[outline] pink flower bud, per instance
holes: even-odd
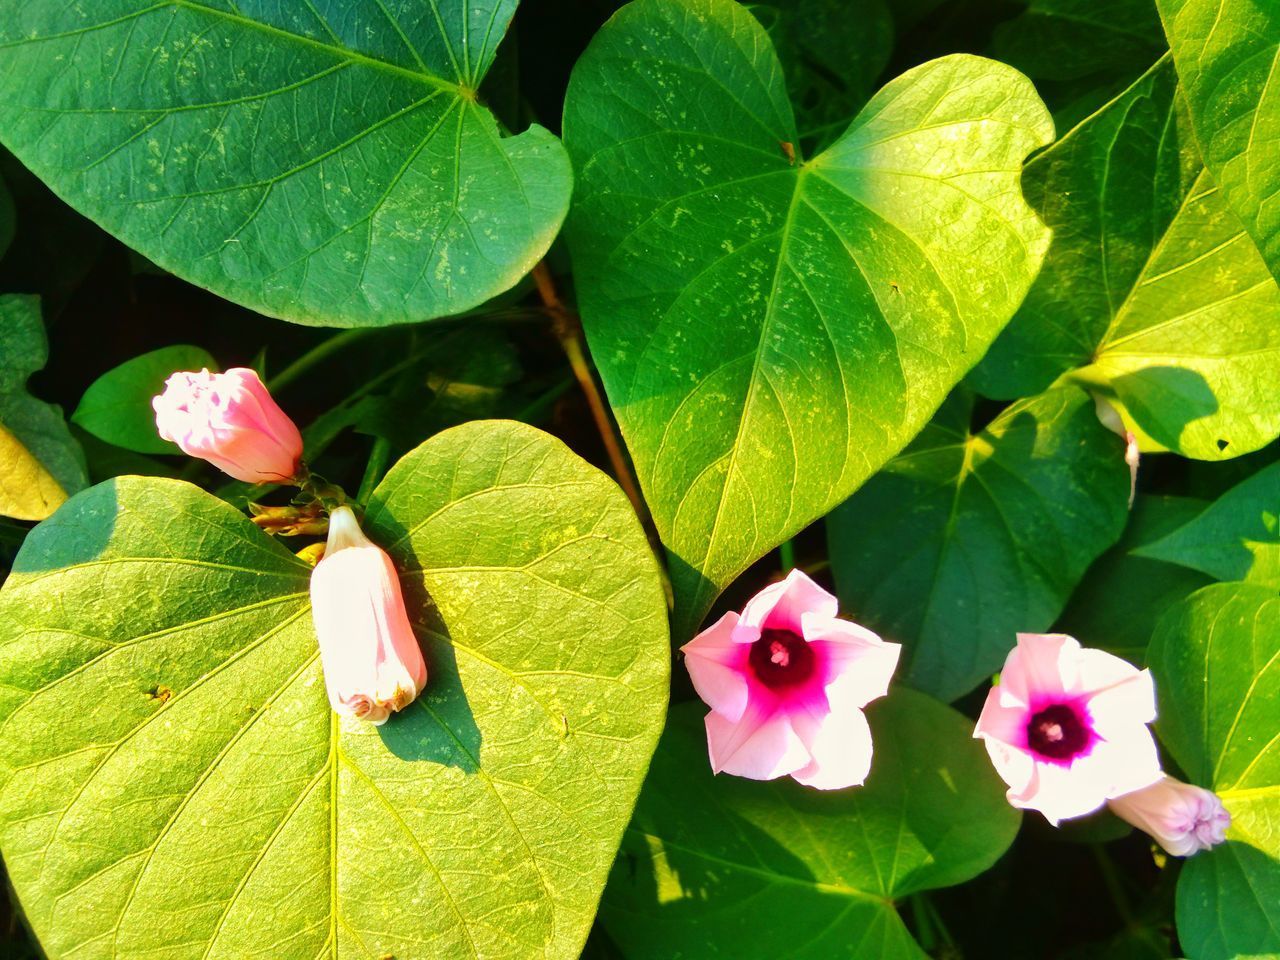
[[[1136,496],[1136,485],[1140,459],[1140,452],[1136,436],[1125,424],[1118,410],[1105,398],[1100,395],[1094,395],[1096,414],[1102,425],[1124,439],[1126,444],[1124,458],[1130,472],[1130,485],[1129,506],[1132,507]]]
[[[1182,782],[1167,775],[1148,787],[1108,800],[1108,806],[1117,816],[1151,836],[1165,851],[1174,856],[1185,857],[1223,842],[1232,818],[1216,794],[1203,788]]]
[[[206,460],[234,478],[249,483],[278,483],[288,481],[298,472],[304,441],[294,423],[277,405],[253,369],[234,368],[218,375],[207,371],[174,373],[167,381],[164,393],[152,399],[160,437],[176,443],[186,454]]]
[[[399,711],[412,702],[426,685],[427,670],[419,644],[409,623],[397,573],[388,554],[363,535],[352,509],[343,505],[332,512],[325,555],[311,574],[310,588],[314,626],[319,643],[329,701],[337,713],[382,725],[393,711]]]
[[[870,768],[874,743],[862,709],[870,702],[885,695],[900,654],[900,645],[886,642],[869,630],[837,617],[837,599],[799,570],[793,570],[784,581],[767,586],[746,604],[740,614],[732,611],[681,648],[696,692],[711,709],[705,719],[712,770],[763,781],[789,775],[798,782],[820,789],[839,789],[863,783]]]

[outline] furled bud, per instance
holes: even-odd
[[[176,443],[186,454],[206,460],[234,478],[249,483],[283,483],[298,474],[304,444],[298,428],[277,405],[253,369],[234,368],[224,373],[176,372],[167,381],[164,393],[152,399],[160,437]]]
[[[365,537],[352,510],[344,505],[331,512],[325,555],[311,574],[310,588],[314,624],[319,643],[327,690],[332,707],[337,713],[380,724],[413,701],[426,684],[427,670],[419,644],[409,623],[397,573],[388,554]]]
[[[1185,857],[1223,842],[1232,819],[1216,794],[1206,789],[1182,782],[1167,775],[1151,785],[1108,801],[1109,807],[1117,816],[1151,836],[1165,851],[1174,856]]]

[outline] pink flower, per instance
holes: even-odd
[[[1147,725],[1155,718],[1154,687],[1149,673],[1100,650],[1082,649],[1075,639],[1062,635],[1018,634],[1016,648],[1008,655],[998,684],[989,693],[973,735],[983,739],[997,771],[1009,786],[1007,797],[1015,807],[1038,810],[1052,823],[1093,812],[1108,800],[1148,786],[1163,776],[1154,741]]]
[[[279,483],[293,479],[299,468],[304,443],[297,427],[277,405],[253,369],[236,368],[214,375],[206,369],[199,372],[175,372],[167,381],[164,393],[152,399],[160,437],[176,443],[186,454],[207,460],[234,478],[249,483]]]
[[[837,599],[796,569],[783,581],[765,588],[749,601],[740,614],[731,612],[681,648],[697,694],[712,708],[705,719],[712,770],[764,781],[788,774],[801,783],[827,790],[862,784],[869,771],[873,748],[871,734],[861,708],[885,694],[901,649],[856,624],[837,618]]]
[[[1208,790],[1166,776],[1147,787],[1109,800],[1107,805],[1120,818],[1151,835],[1164,850],[1173,856],[1185,857],[1223,842],[1232,818],[1216,794]]]
[[[427,668],[407,615],[397,573],[388,554],[363,535],[352,509],[343,505],[332,512],[325,555],[312,573],[310,583],[313,616],[330,704],[339,714],[382,724],[390,715],[411,703],[426,685]]]

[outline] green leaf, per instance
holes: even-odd
[[[1207,503],[1189,498],[1138,494],[1124,533],[1115,546],[1101,556],[1089,569],[1074,592],[1054,629],[1080,639],[1086,646],[1101,648],[1133,663],[1144,663],[1153,628],[1167,608],[1213,581],[1202,573],[1152,558],[1146,548],[1200,513]]]
[[[1156,0],[1188,103],[1192,122],[1206,162],[1230,206],[1251,233],[1272,273],[1280,278],[1280,209],[1275,200],[1280,191],[1280,167],[1275,162],[1275,153],[1280,142],[1280,81],[1276,66],[1280,59],[1280,7],[1264,0]]]
[[[710,774],[700,703],[674,708],[601,905],[601,921],[630,960],[689,958],[888,960],[925,957],[894,909],[894,899],[924,890],[961,883],[989,868],[1012,843],[1020,822],[967,718],[919,693],[897,688],[867,711],[876,744],[872,770],[865,786],[842,791],[818,792],[787,779],[761,782]]]
[[[370,326],[416,321],[464,311],[513,286],[548,249],[567,210],[572,174],[561,143],[540,126],[508,138],[475,95],[516,8],[516,0],[316,0],[283,4],[269,0],[105,0],[71,7],[57,0],[0,0],[0,139],[63,198],[163,268],[262,313],[315,325]]]
[[[898,676],[913,686],[945,700],[955,699],[998,670],[1019,632],[1047,630],[1090,564],[1120,536],[1125,524],[1129,477],[1123,458],[1123,442],[1098,422],[1091,399],[1077,388],[1064,388],[1012,405],[976,436],[969,430],[973,396],[959,390],[912,444],[827,519],[832,570],[845,614],[906,647]]]
[[[1233,818],[1225,844],[1192,857],[1182,869],[1177,893],[1177,922],[1180,941],[1190,960],[1225,960],[1239,956],[1273,956],[1280,953],[1280,745],[1276,719],[1280,714],[1280,598],[1274,589],[1252,584],[1219,584],[1203,588],[1168,613],[1160,623],[1153,638],[1149,664],[1157,680],[1160,710],[1157,726],[1161,739],[1192,781],[1217,792]]]
[[[1280,464],[1273,464],[1231,490],[1186,524],[1139,551],[1140,555],[1182,565],[1224,581],[1249,581],[1280,588]]]
[[[733,0],[637,0],[622,9],[598,34],[573,71],[566,103],[564,135],[580,181],[569,230],[582,315],[592,350],[663,541],[670,552],[678,637],[692,634],[716,596],[746,566],[841,502],[921,428],[958,379],[977,361],[1022,298],[1039,264],[1049,236],[1022,200],[1018,186],[1023,157],[1052,137],[1052,123],[1028,80],[1003,65],[971,56],[946,57],[913,69],[882,88],[830,149],[792,165],[783,147],[799,137],[780,65],[760,24]]]
[[[0,294],[0,515],[36,521],[49,516],[70,495],[88,484],[82,451],[69,431],[59,407],[37,400],[26,391],[27,378],[44,367],[48,358],[48,344],[41,317],[38,297]]]
[[[312,960],[316,957],[577,957],[662,723],[669,663],[663,595],[653,557],[628,503],[611,482],[544,433],[510,422],[476,422],[434,437],[394,467],[375,493],[364,526],[396,561],[432,676],[422,698],[381,728],[335,717],[327,704],[309,611],[308,568],[220,500],[181,482],[123,476],[75,498],[29,537],[0,596],[0,846],[28,916],[52,960],[72,957]]]
[[[177,345],[152,351],[131,359],[102,375],[89,386],[71,417],[72,421],[99,439],[131,451],[149,454],[179,453],[177,446],[158,435],[151,399],[163,392],[167,378],[177,371],[219,370],[216,360],[203,348],[187,345]]]
[[[1197,459],[1224,459],[1258,449],[1280,434],[1280,406],[1274,403],[1274,383],[1280,375],[1280,291],[1251,241],[1198,159],[1177,91],[1177,79],[1166,57],[1129,89],[1029,163],[1022,183],[1029,199],[1055,233],[1044,268],[1019,311],[972,378],[979,391],[994,397],[1028,396],[1040,391],[1062,374],[1112,398],[1145,450],[1169,449]]]
[[[993,54],[1037,80],[1074,80],[1088,77],[1099,81],[1127,75],[1129,83],[1148,69],[1166,50],[1159,17],[1151,0],[1114,0],[1104,5],[1092,0],[1031,0],[1024,13],[996,28],[992,46]]]

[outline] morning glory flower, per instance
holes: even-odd
[[[1051,823],[1088,814],[1109,800],[1153,784],[1163,776],[1155,744],[1148,725],[1155,718],[1155,694],[1150,673],[1104,651],[1081,648],[1077,640],[1065,635],[1018,634],[1016,647],[1009,653],[997,685],[990,690],[973,735],[983,740],[998,773],[1009,786],[1007,798],[1016,807],[1040,811]]]
[[[871,734],[862,709],[871,701],[885,695],[901,649],[853,622],[837,619],[837,599],[797,569],[784,580],[763,589],[738,612],[730,612],[681,648],[695,689],[711,709],[705,719],[712,770],[765,781],[789,775],[801,783],[822,789],[835,789],[861,784],[869,772],[873,748]]]

